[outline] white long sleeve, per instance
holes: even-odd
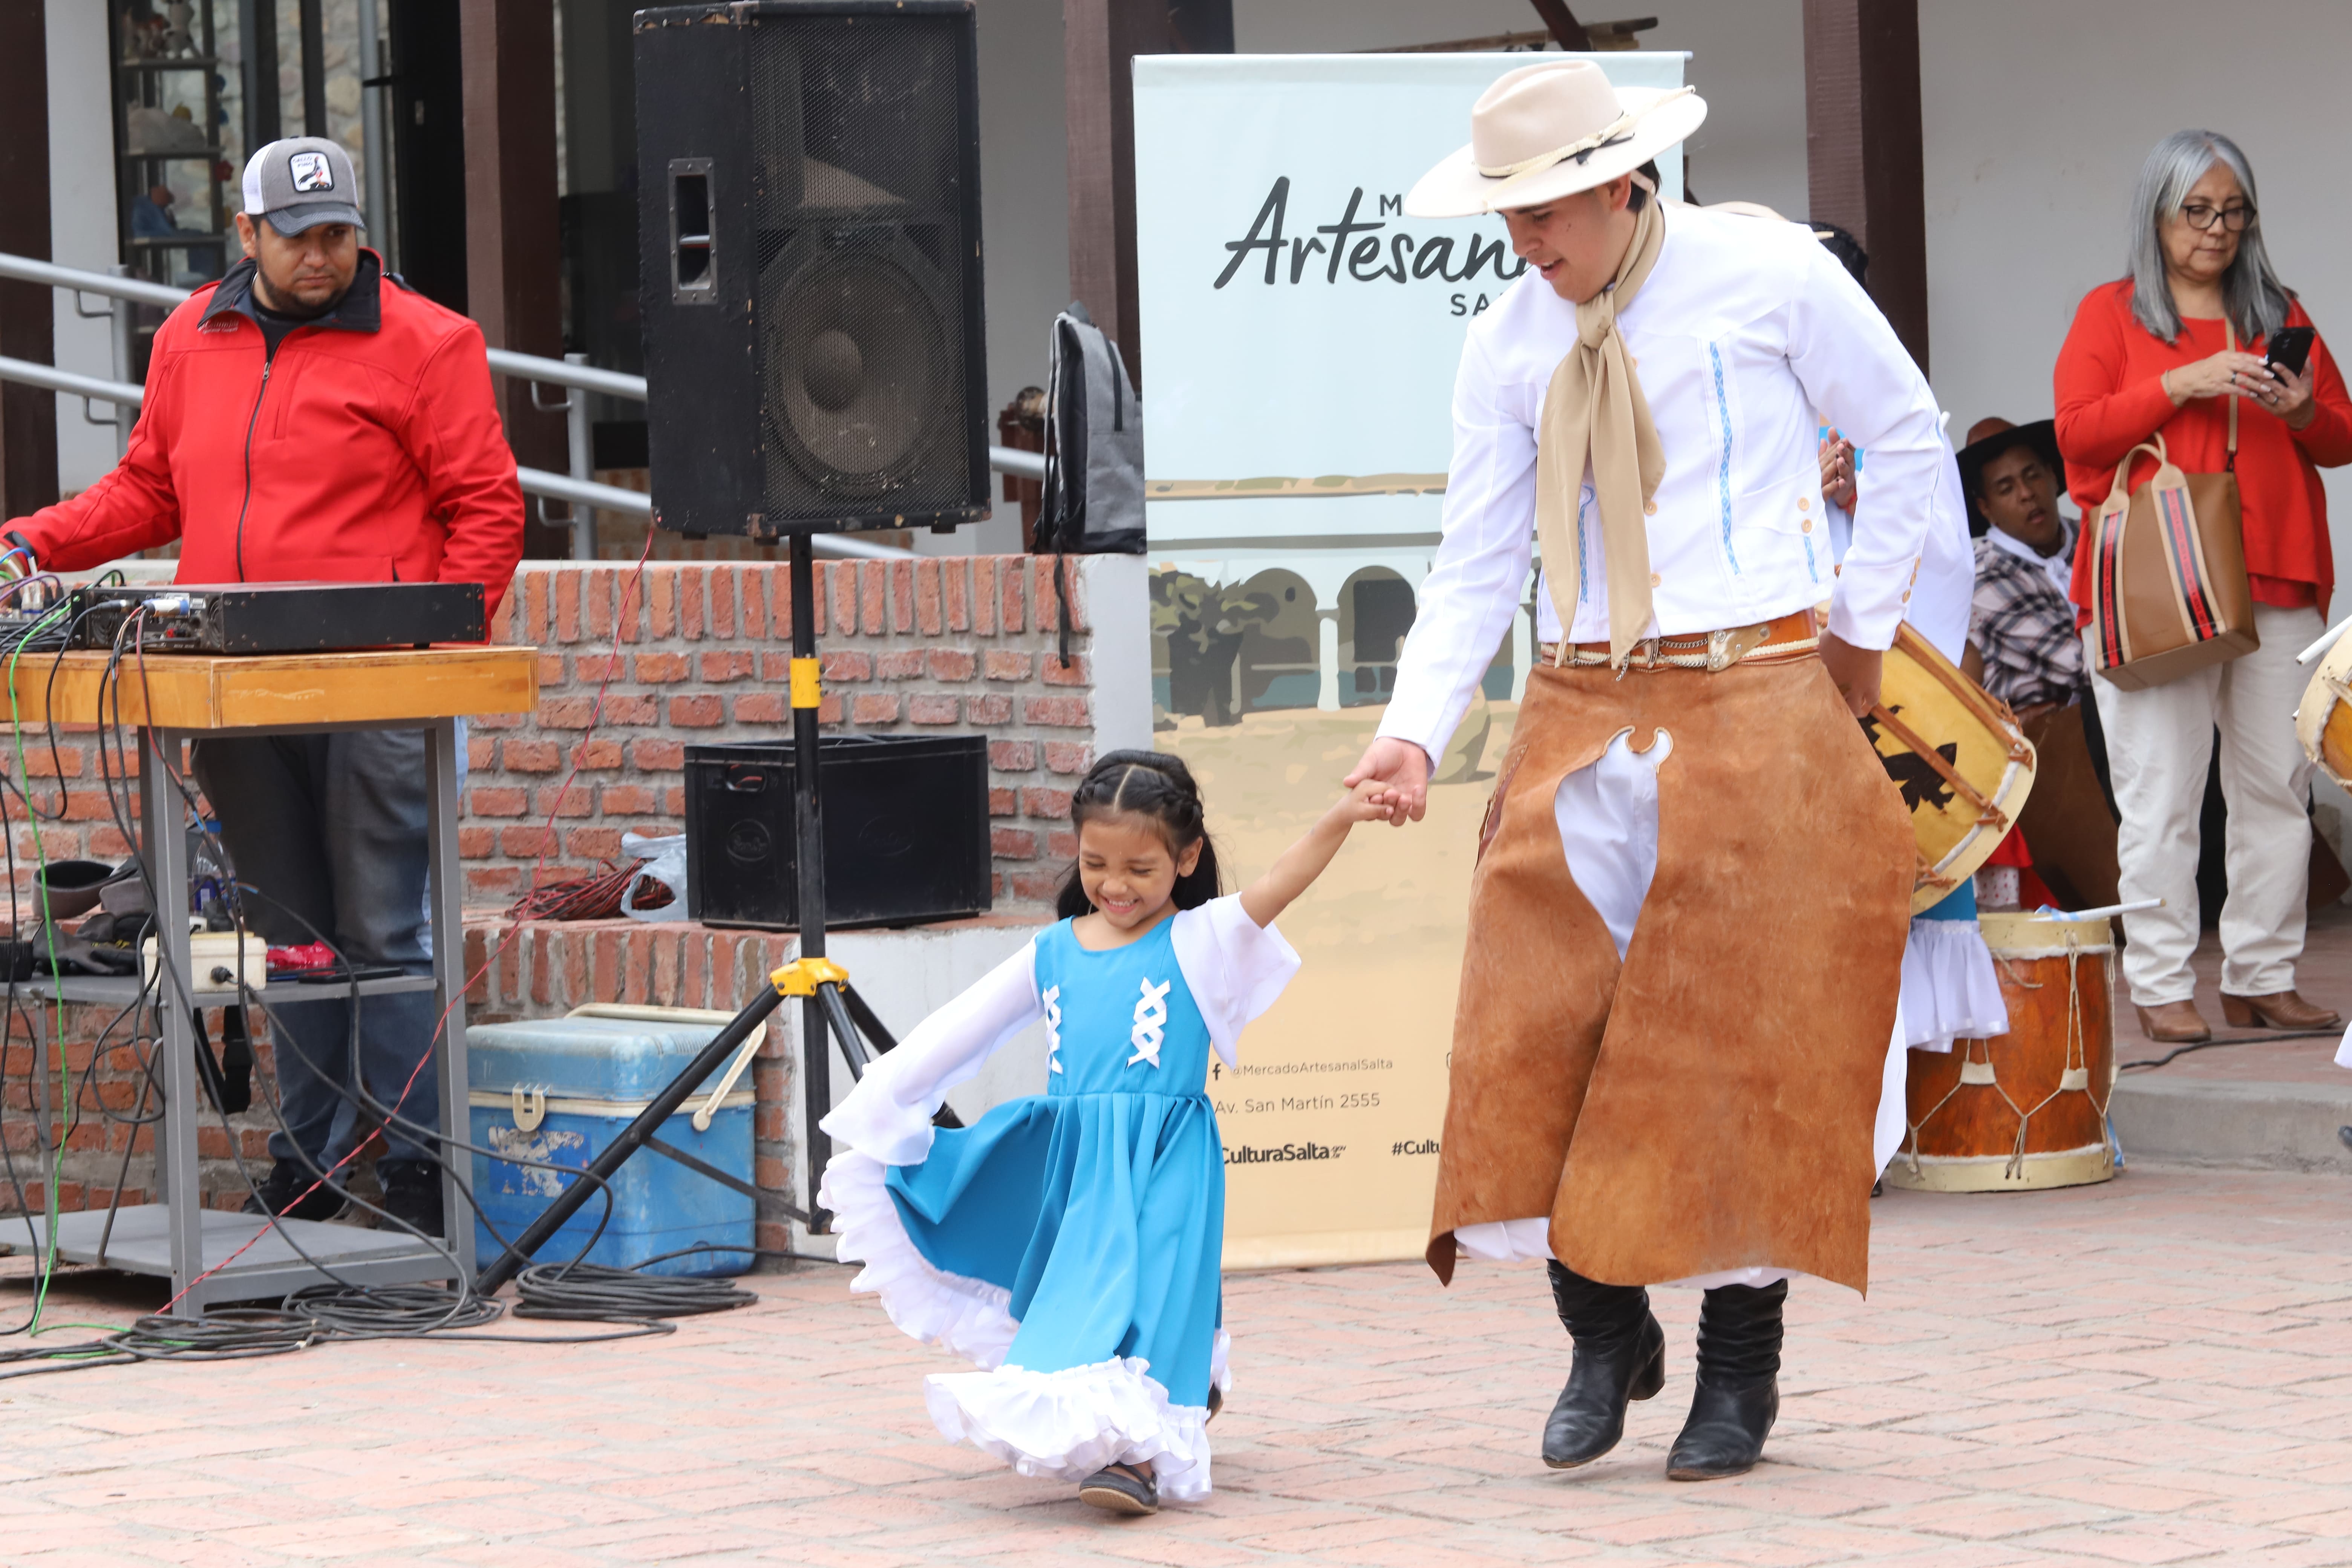
[[[1497,398],[1498,381],[1478,332],[1466,340],[1453,398],[1454,447],[1442,516],[1443,543],[1417,594],[1417,616],[1400,657],[1397,687],[1379,732],[1414,741],[1436,763],[1522,600],[1533,555],[1537,451],[1534,428]]]
[[[1672,205],[1658,265],[1618,322],[1659,433],[1667,466],[1646,522],[1654,618],[1644,633],[1678,636],[1762,622],[1832,602],[1833,629],[1862,647],[1891,644],[1932,519],[1944,516],[1963,529],[1955,471],[1929,388],[1882,316],[1805,226]],[[1454,397],[1454,447],[1439,549],[1425,579],[1381,730],[1440,756],[1525,594],[1533,542],[1537,430],[1552,374],[1576,338],[1574,307],[1530,271],[1469,329]],[[1537,641],[1608,639],[1604,552],[1588,487],[1580,505],[1583,577],[1559,595],[1574,611],[1564,629],[1548,584],[1537,592]],[[1834,574],[1827,504],[1820,492],[1816,409],[1869,453],[1845,574]]]
[[[932,1139],[932,1121],[948,1090],[975,1075],[985,1061],[1014,1035],[1043,1016],[1034,973],[1035,946],[1034,940],[926,1019],[906,1039],[870,1067],[850,1095],[819,1123],[835,1142],[888,1165],[917,1164],[928,1156]]]
[[[1229,1069],[1237,1066],[1238,1042],[1245,1026],[1270,1007],[1302,965],[1297,953],[1271,923],[1262,928],[1247,915],[1236,893],[1175,915],[1170,939],[1181,971],[1209,1030],[1213,1049]]]
[[[1830,631],[1858,647],[1889,647],[1912,600],[1923,552],[1940,521],[1948,535],[1967,539],[1956,461],[1944,435],[1934,395],[1891,326],[1862,288],[1827,250],[1816,245],[1806,286],[1791,302],[1788,337],[1789,365],[1823,418],[1867,456],[1859,471],[1852,535],[1831,599]]]

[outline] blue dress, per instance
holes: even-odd
[[[1220,1274],[1224,1195],[1223,1149],[1206,1092],[1209,1032],[1173,954],[1171,921],[1123,948],[1094,952],[1080,946],[1066,920],[1036,942],[1036,973],[1052,1047],[1045,1094],[1001,1104],[969,1129],[940,1131],[925,1162],[891,1169],[887,1184],[909,1238],[934,1268],[1004,1289],[1017,1330],[1005,1363],[1052,1373],[1121,1358],[1145,1361],[1174,1405],[1205,1406],[1221,1305]]]
[[[924,1393],[936,1426],[950,1441],[969,1441],[1026,1474],[1077,1481],[1110,1462],[1154,1465],[1163,1499],[1192,1501],[1209,1493],[1206,1398],[1226,1381],[1220,1279],[1224,1191],[1223,1151],[1205,1087],[1211,1050],[1233,1065],[1241,1029],[1273,1003],[1298,964],[1288,944],[1227,898],[1175,915],[1127,946],[1095,952],[1079,945],[1067,921],[1051,927],[886,1055],[822,1124],[837,1142],[819,1198],[835,1214],[840,1258],[866,1263],[852,1289],[876,1292],[900,1330],[963,1354],[983,1371],[930,1375]],[[1049,1049],[1040,1093],[1001,1103],[967,1129],[934,1130],[929,1120],[946,1091],[1028,1025],[1044,1023]]]

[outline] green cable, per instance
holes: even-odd
[[[63,1041],[54,1039],[63,1027],[62,976],[58,974],[56,932],[44,910],[41,922],[51,963],[54,1005],[51,1035],[57,1047],[61,1124],[54,1151],[51,1175],[46,1185],[44,1206],[47,1236],[27,1334],[38,1334],[56,1262],[60,1215],[58,1188],[61,1183],[64,1152],[73,1126],[70,1069]],[[39,816],[32,807],[31,777],[25,749],[16,680],[17,666],[27,642],[68,611],[63,601],[20,638],[9,658],[6,675],[11,715],[11,730],[19,773],[20,797],[25,801],[32,827],[37,863],[37,888],[46,887],[46,851]]]

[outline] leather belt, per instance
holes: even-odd
[[[1684,668],[1719,671],[1748,658],[1776,662],[1813,653],[1818,646],[1818,626],[1811,611],[1799,611],[1760,624],[1706,632],[1649,638],[1636,644],[1628,655],[1626,668],[1639,669]],[[1606,641],[1566,645],[1541,643],[1537,649],[1543,663],[1567,667],[1607,666],[1612,649]]]

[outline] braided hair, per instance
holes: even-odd
[[[1184,763],[1171,754],[1124,749],[1107,754],[1093,765],[1072,795],[1073,826],[1081,828],[1087,821],[1123,816],[1147,816],[1160,828],[1172,855],[1180,856],[1197,842],[1201,850],[1192,872],[1177,877],[1171,898],[1178,910],[1195,908],[1217,897],[1221,889],[1216,854],[1204,826],[1204,810],[1200,790]],[[1069,919],[1093,911],[1084,889],[1079,867],[1074,862],[1057,900],[1057,916]]]

